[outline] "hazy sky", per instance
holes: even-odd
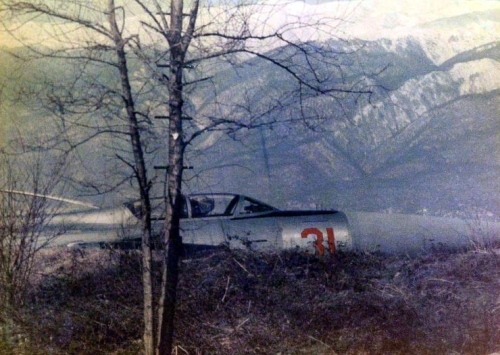
[[[340,1],[322,2],[316,6],[311,0],[307,4],[301,1],[285,7],[285,12],[274,10],[274,14],[267,18],[273,22],[282,23],[299,17],[316,16],[322,16],[341,17],[344,21],[341,29],[346,35],[368,39],[373,39],[377,37],[388,37],[402,35],[412,31],[417,26],[442,18],[451,18],[475,11],[483,11],[500,10],[500,1],[487,0],[357,0],[355,1]],[[41,39],[47,46],[51,43],[48,39],[53,28],[52,24],[38,20],[26,22],[16,34],[25,41],[39,43]],[[20,44],[7,35],[0,33],[0,46],[17,46]],[[499,21],[493,21],[488,30],[500,33]],[[11,30],[19,27],[19,23],[11,22],[8,26]],[[276,1],[269,1],[269,3],[279,3]]]

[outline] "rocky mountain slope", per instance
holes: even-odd
[[[234,190],[264,198],[278,205],[320,206],[347,209],[386,210],[460,216],[499,218],[500,202],[498,198],[500,169],[500,44],[491,32],[479,32],[476,27],[498,28],[500,18],[490,11],[479,11],[418,24],[408,35],[354,42],[359,48],[357,59],[364,69],[373,72],[386,68],[381,74],[373,77],[373,82],[387,90],[368,101],[362,100],[345,105],[347,114],[339,116],[338,107],[326,100],[310,98],[307,107],[313,107],[329,118],[314,132],[301,127],[294,129],[277,125],[271,130],[248,132],[236,142],[215,134],[201,142],[203,160],[221,168],[205,175],[202,185],[215,190]],[[266,65],[253,63],[253,75],[224,76],[218,92],[220,100],[236,100],[249,93],[272,93],[276,85],[283,87],[285,78],[265,70]],[[192,162],[202,170],[210,167],[195,157]],[[341,43],[329,40],[328,45],[341,47]],[[359,66],[347,68],[351,75]]]

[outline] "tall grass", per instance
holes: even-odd
[[[176,354],[456,354],[487,354],[500,349],[500,256],[492,252],[435,253],[412,258],[358,253],[343,253],[331,258],[318,258],[312,255],[293,252],[274,254],[253,254],[237,251],[220,250],[183,260],[176,334]],[[19,354],[29,348],[39,354],[140,354],[142,333],[140,259],[137,252],[90,250],[70,251],[62,249],[45,251],[36,261],[38,273],[32,278],[30,292],[18,314],[25,342],[6,345],[13,354]]]

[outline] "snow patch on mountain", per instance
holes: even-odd
[[[500,63],[492,59],[486,58],[478,61],[456,64],[450,71],[450,75],[455,81],[460,83],[460,95],[482,94],[500,89]]]

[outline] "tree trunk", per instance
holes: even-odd
[[[185,48],[182,44],[182,34],[183,0],[173,0],[171,4],[171,24],[168,37],[170,52],[170,64],[168,88],[169,94],[169,130],[168,155],[169,159],[168,172],[168,194],[166,203],[167,209],[165,223],[165,257],[162,281],[162,293],[159,312],[158,355],[171,355],[173,347],[174,322],[179,271],[179,260],[182,248],[182,242],[179,229],[182,198],[181,194],[184,148],[182,117],[183,107],[183,70],[185,54]]]
[[[143,336],[145,355],[153,355],[155,346],[154,329],[153,291],[152,278],[151,225],[151,206],[149,192],[149,186],[145,161],[140,136],[140,132],[129,77],[125,48],[125,44],[116,21],[114,0],[109,0],[109,22],[118,60],[117,64],[119,69],[122,95],[127,114],[129,131],[133,153],[135,169],[135,175],[139,186],[141,205],[142,266],[143,296],[144,298],[143,309],[144,331]]]
[[[181,91],[174,90],[169,102],[170,112],[169,160],[168,193],[166,204],[165,235],[164,243],[165,249],[165,257],[162,275],[162,292],[159,309],[159,315],[158,354],[171,354],[173,346],[174,320],[179,269],[179,260],[182,249],[182,242],[180,234],[180,214],[182,207],[181,185],[182,181],[183,161],[184,144],[182,137],[182,122],[181,118],[182,106]]]

